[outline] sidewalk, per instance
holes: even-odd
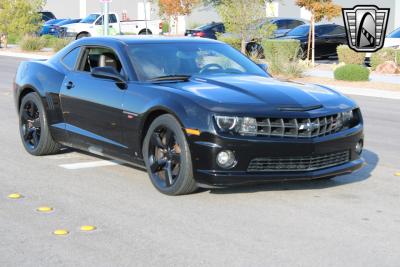
[[[376,74],[372,73],[370,76],[370,81],[377,82],[383,82],[388,83],[399,84],[400,86],[400,75],[392,75]],[[329,78],[334,79],[333,71],[321,70],[309,70],[304,73],[305,76],[314,77],[325,78]]]
[[[43,49],[42,52],[33,52],[15,51],[20,47],[17,45],[10,44],[7,49],[3,48],[0,48],[0,56],[4,56],[20,58],[32,59],[45,60],[49,59],[52,55],[50,55],[52,51],[52,49],[48,48]]]

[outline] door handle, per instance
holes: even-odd
[[[69,90],[75,87],[74,83],[72,81],[68,81],[70,82],[66,83],[65,87]]]

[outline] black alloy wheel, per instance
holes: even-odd
[[[28,153],[36,156],[52,154],[57,153],[60,149],[60,145],[54,141],[50,133],[46,118],[44,108],[40,96],[36,93],[30,93],[22,98],[19,113],[19,120],[20,134],[24,147]]]
[[[41,125],[38,107],[33,101],[29,100],[29,101],[25,102],[22,107],[20,117],[21,127],[23,135],[23,140],[26,146],[31,150],[35,150],[39,144],[41,135]]]
[[[151,136],[148,155],[149,155],[149,159],[151,174],[157,183],[161,187],[171,187],[175,183],[180,171],[181,157],[181,152],[180,148],[175,139],[175,135],[170,129],[163,126],[159,126],[152,134]]]
[[[142,151],[147,170],[153,185],[161,192],[168,195],[179,195],[191,193],[198,189],[193,176],[192,164],[190,150],[185,135],[179,122],[171,115],[167,114],[156,118],[150,126],[144,139]]]

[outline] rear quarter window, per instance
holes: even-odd
[[[65,67],[66,66],[68,69],[73,70],[74,70],[76,65],[80,50],[80,48],[78,47],[69,52],[66,56],[63,57],[61,61]]]

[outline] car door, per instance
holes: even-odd
[[[324,57],[329,56],[332,52],[332,48],[329,44],[328,42],[329,40],[329,36],[325,35],[329,32],[329,25],[317,25],[315,29],[315,56],[318,57]]]
[[[319,45],[319,56],[333,56],[337,54],[337,46],[341,44],[345,44],[346,43],[346,39],[345,30],[343,26],[337,25],[324,25],[317,31],[316,32],[318,36],[317,38],[318,40],[316,46],[317,50]]]
[[[108,34],[111,35],[119,35],[120,33],[120,25],[115,14],[110,14],[109,17],[109,30]],[[102,15],[96,20],[95,25],[96,34],[100,36],[103,35],[104,29],[103,22],[104,24],[104,16]]]
[[[127,147],[123,145],[122,131],[121,127],[122,111],[122,103],[125,92],[124,88],[119,87],[114,81],[107,79],[92,77],[91,70],[96,67],[101,67],[108,66],[116,68],[121,74],[125,71],[116,53],[111,49],[104,47],[85,47],[81,53],[80,60],[75,70],[67,74],[64,80],[60,95],[62,108],[66,124],[65,128],[72,146],[81,149],[86,150],[101,155],[107,155],[119,157],[127,157],[129,153]]]

